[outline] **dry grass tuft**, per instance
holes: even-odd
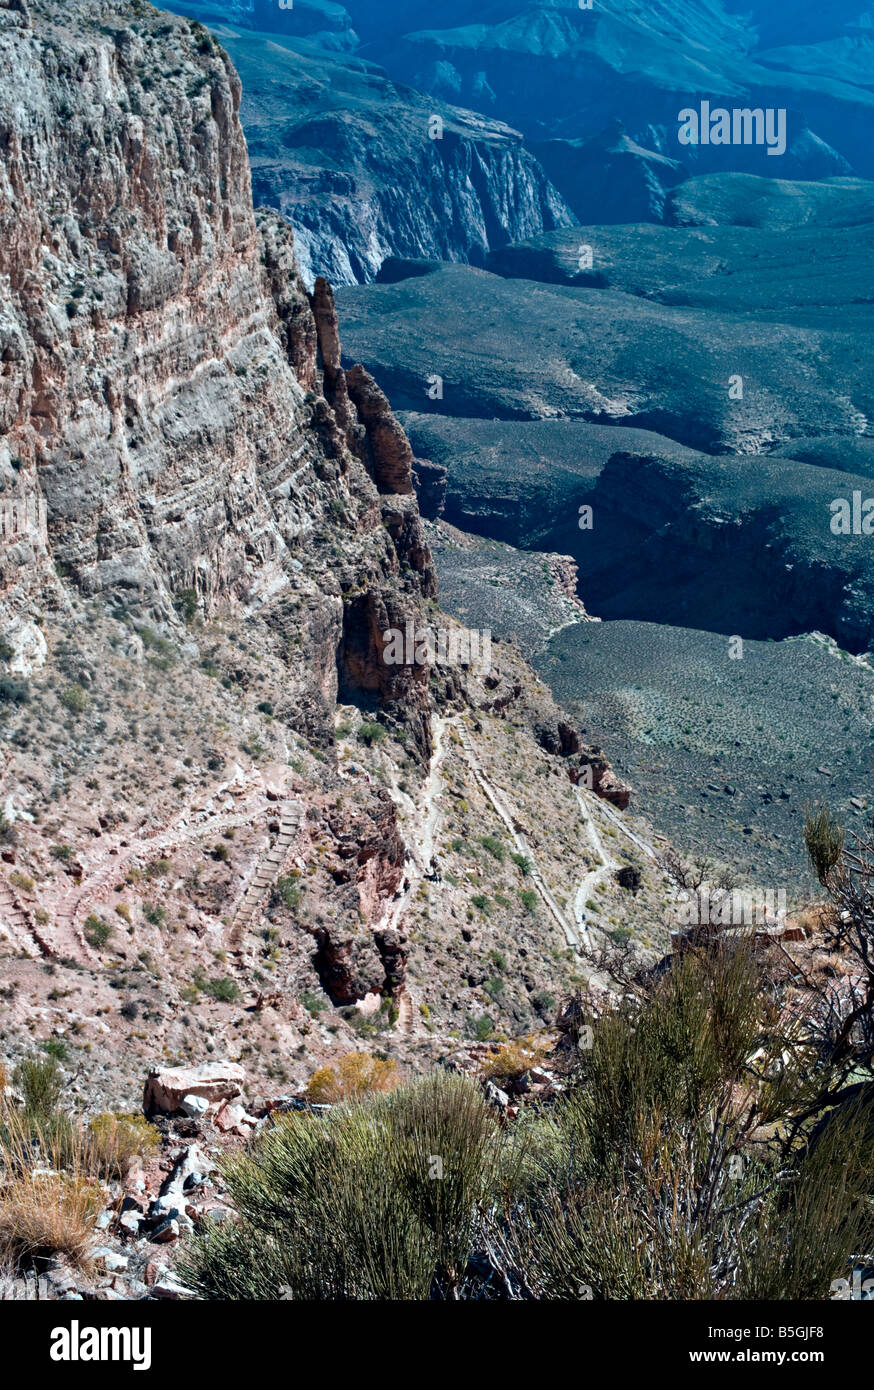
[[[37,1172],[8,1177],[0,1189],[0,1260],[17,1266],[28,1265],[52,1255],[63,1254],[79,1266],[87,1266],[96,1238],[96,1220],[104,1204],[104,1197],[99,1187],[80,1174]]]

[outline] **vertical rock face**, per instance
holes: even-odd
[[[362,420],[346,388],[330,288],[322,284],[311,303],[296,268],[291,228],[273,213],[253,213],[247,152],[239,119],[240,82],[227,56],[200,25],[141,6],[36,0],[28,26],[20,13],[0,9],[0,61],[9,77],[0,94],[0,485],[26,509],[47,509],[47,530],[0,529],[0,625],[63,598],[58,573],[84,595],[105,596],[148,623],[173,624],[181,593],[192,596],[205,617],[225,609],[263,613],[280,628],[293,621],[308,655],[302,705],[317,723],[331,710],[339,682],[374,688],[374,615],[408,616],[434,587],[433,570],[412,493],[409,444],[381,394],[361,388]],[[417,742],[428,747],[424,694],[404,669],[375,685],[396,706],[413,697]],[[365,653],[337,673],[336,650]]]
[[[413,491],[412,469],[413,453],[405,433],[393,414],[387,399],[370,374],[359,364],[347,372],[347,387],[360,419],[365,427],[373,478],[380,492],[410,495]]]
[[[572,225],[575,219],[515,130],[470,110],[461,110],[391,81],[362,56],[345,61],[336,43],[322,28],[302,52],[264,35],[236,31],[224,40],[243,78],[244,94],[241,113],[249,144],[256,203],[276,208],[294,224],[301,269],[309,286],[320,273],[337,285],[373,281],[387,257],[444,259],[482,264],[491,249],[552,229]],[[298,4],[284,14],[271,4],[272,19],[255,22],[275,34],[278,21],[301,33],[307,14]]]

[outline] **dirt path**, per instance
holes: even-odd
[[[51,947],[39,929],[29,910],[19,901],[12,887],[4,877],[0,874],[0,933],[9,939],[16,949],[31,957],[52,955]]]
[[[583,825],[597,862],[596,867],[585,874],[577,889],[574,902],[574,914],[578,932],[585,941],[589,950],[593,952],[594,946],[588,924],[588,913],[587,904],[598,885],[607,879],[620,867],[619,863],[605,847],[600,835],[593,816],[580,789],[575,788]]]
[[[648,857],[657,863],[660,857],[658,851],[624,823],[618,811],[609,803],[598,799],[598,807],[606,817],[611,820],[621,833],[639,848]]]
[[[491,783],[483,769],[467,730],[460,722],[457,726],[464,751],[476,781],[507,830],[518,852],[531,863],[530,875],[533,885],[544,903],[548,913],[558,925],[568,946],[579,950],[583,946],[576,930],[568,921],[545,882],[536,861],[536,857],[521,832],[518,821],[505,806],[498,791]]]
[[[445,734],[449,720],[436,715],[432,720],[432,752],[428,772],[423,784],[419,804],[410,820],[411,830],[421,823],[422,831],[417,843],[414,836],[409,846],[403,889],[397,898],[390,903],[378,929],[382,931],[397,928],[412,897],[424,877],[431,873],[435,854],[436,832],[440,817],[440,770],[446,751]],[[407,986],[402,984],[396,995],[398,1013],[395,1028],[410,1036],[415,1032],[415,1007]]]
[[[251,924],[269,889],[273,887],[280,875],[298,831],[304,812],[303,804],[298,801],[286,801],[280,811],[279,833],[276,840],[258,860],[253,874],[233,914],[230,931],[230,945],[232,950],[240,951],[246,930]]]
[[[595,868],[587,871],[578,884],[573,903],[573,923],[567,918],[547,884],[513,806],[488,777],[462,717],[435,718],[433,725],[433,754],[417,808],[409,821],[414,837],[410,845],[404,889],[389,906],[381,922],[381,929],[397,927],[422,879],[431,872],[435,859],[436,835],[440,817],[440,769],[445,757],[447,732],[454,728],[458,733],[462,752],[476,783],[508,833],[514,847],[530,864],[529,877],[551,920],[559,927],[567,946],[583,955],[593,956],[596,950],[586,905],[599,884],[607,880],[621,865],[606,846],[598,828],[594,808],[654,862],[659,858],[655,849],[625,825],[615,808],[580,788],[575,788],[584,830],[597,863]],[[415,1029],[415,1008],[406,985],[397,993],[398,1030],[411,1035]],[[614,982],[593,973],[591,982],[609,989]],[[415,826],[422,826],[421,834],[415,838]]]
[[[271,803],[242,812],[205,816],[202,820],[178,822],[165,830],[135,839],[114,852],[105,850],[91,864],[90,871],[72,888],[61,897],[55,908],[50,943],[51,954],[96,958],[84,939],[82,925],[87,916],[96,909],[124,878],[132,864],[144,864],[180,848],[193,840],[219,834],[225,830],[250,826],[257,817],[275,809]],[[87,858],[83,868],[88,869]]]

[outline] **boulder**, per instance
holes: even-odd
[[[257,1126],[258,1122],[256,1117],[249,1115],[243,1106],[223,1103],[216,1112],[214,1119],[215,1127],[224,1133],[237,1135],[241,1137],[248,1137],[252,1128]]]
[[[190,1094],[184,1097],[179,1107],[181,1113],[189,1117],[196,1118],[202,1118],[206,1113],[209,1107],[210,1102],[204,1096]]]
[[[148,1117],[157,1113],[171,1114],[180,1112],[184,1102],[189,1102],[192,1097],[201,1097],[211,1104],[235,1098],[241,1094],[245,1078],[244,1069],[238,1064],[227,1062],[216,1062],[194,1067],[155,1069],[149,1073],[144,1090],[143,1111]]]

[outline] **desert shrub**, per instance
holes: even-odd
[[[826,884],[829,874],[839,864],[844,846],[844,831],[826,806],[821,807],[808,813],[804,828],[805,845],[820,882]]]
[[[272,891],[271,897],[274,905],[283,905],[287,908],[292,909],[299,905],[302,895],[302,890],[293,876],[282,876],[277,881]]]
[[[208,979],[198,973],[194,982],[197,988],[217,1001],[232,1003],[238,1001],[242,996],[240,989],[236,981],[230,976]]]
[[[64,1088],[64,1078],[56,1058],[24,1058],[16,1067],[13,1073],[13,1084],[23,1097],[23,1107],[26,1114],[37,1121],[47,1120],[55,1113]]]
[[[482,1064],[481,1073],[485,1079],[516,1079],[534,1066],[543,1066],[549,1051],[549,1042],[542,1040],[537,1040],[530,1034],[526,1037],[514,1039],[499,1046]]]
[[[182,1276],[203,1296],[213,1298],[425,1299],[495,1296],[524,1299],[814,1299],[827,1297],[831,1282],[874,1257],[870,1154],[874,1126],[868,1085],[830,1088],[828,1065],[793,1022],[788,1034],[779,989],[759,956],[736,939],[689,951],[656,976],[645,976],[594,1024],[594,1040],[570,1062],[567,1091],[550,1106],[527,1106],[508,1124],[487,1104],[478,1085],[441,1069],[420,1080],[336,1105],[324,1115],[279,1116],[246,1153],[223,1161],[223,1176],[241,1221],[194,1237]],[[526,1039],[493,1051],[500,1068],[528,1048]],[[817,1103],[823,1086],[831,1099],[824,1115]]]
[[[88,915],[83,927],[83,935],[90,946],[99,949],[105,946],[113,936],[114,932],[113,926],[97,915]]]
[[[506,854],[505,846],[497,836],[489,834],[481,837],[479,843],[499,862],[503,862]]]
[[[778,1123],[811,1096],[804,1058],[787,1058],[773,1036],[775,1066],[751,1068],[748,1061],[776,1025],[775,1009],[754,957],[746,947],[723,947],[710,953],[685,956],[642,1004],[628,1002],[596,1024],[594,1047],[580,1054],[578,1081],[555,1111],[559,1143],[511,1221],[513,1267],[522,1271],[527,1296],[578,1299],[585,1288],[606,1299],[811,1298],[827,1296],[830,1281],[843,1273],[850,1256],[869,1249],[874,1235],[864,1158],[866,1131],[851,1113],[842,1118],[825,1145]]]
[[[82,1167],[82,1146],[80,1130],[73,1118],[58,1108],[66,1081],[55,1056],[24,1059],[13,1070],[13,1085],[23,1099],[19,1109],[4,1103],[0,1095],[0,1167],[10,1174],[30,1173],[36,1161],[53,1170]]]
[[[322,996],[318,995],[311,991],[303,991],[299,997],[299,1001],[304,1008],[314,1017],[326,1010],[328,1006],[327,1002]]]
[[[319,1068],[309,1080],[306,1090],[307,1098],[316,1103],[334,1103],[350,1100],[359,1100],[367,1096],[387,1092],[400,1083],[400,1077],[394,1061],[377,1059],[365,1051],[345,1054],[334,1067],[329,1065]]]
[[[84,713],[88,706],[88,697],[84,689],[79,684],[73,684],[61,692],[59,699],[61,703],[68,712],[77,715]]]
[[[142,1115],[105,1113],[91,1118],[88,1127],[88,1141],[94,1168],[101,1176],[122,1178],[126,1174],[132,1159],[137,1155],[147,1157],[157,1152],[160,1146],[160,1133]]]
[[[0,701],[20,705],[28,703],[30,699],[30,690],[27,682],[3,677],[0,681]]]
[[[178,1266],[185,1281],[202,1296],[216,1298],[276,1298],[282,1290],[289,1299],[419,1300],[457,1293],[478,1232],[481,1208],[498,1208],[510,1177],[505,1141],[499,1123],[472,1082],[440,1071],[420,1081],[362,1102],[336,1107],[324,1120],[305,1114],[283,1116],[257,1140],[250,1153],[223,1161],[222,1174],[242,1222],[233,1230],[222,1228],[195,1237]]]
[[[500,1210],[516,1183],[521,1150],[515,1150],[480,1088],[465,1077],[437,1070],[392,1094],[387,1105],[391,1135],[387,1161],[399,1189],[434,1249],[433,1294],[451,1295],[460,1288],[479,1233],[479,1218],[484,1209]]]
[[[196,590],[190,588],[182,590],[173,597],[174,608],[187,625],[193,622],[198,613],[199,604]]]
[[[359,741],[369,746],[375,743],[378,743],[384,739],[386,735],[386,730],[384,726],[376,722],[370,721],[364,721],[359,727],[357,735]]]

